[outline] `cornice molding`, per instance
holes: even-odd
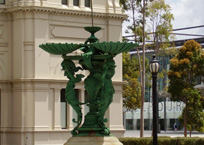
[[[35,79],[29,78],[31,79],[27,78],[29,79],[24,78],[26,79],[18,79],[4,80],[0,80],[0,83],[34,83],[32,82],[41,83],[67,83],[68,81],[68,79],[48,79],[50,78],[44,79]],[[113,84],[116,85],[120,86],[126,84],[126,82],[117,80],[112,80]],[[83,81],[80,82],[76,84],[82,84],[85,82]]]
[[[91,12],[83,10],[76,10],[66,9],[54,8],[48,7],[32,6],[15,6],[17,7],[7,8],[3,10],[0,10],[0,13],[11,14],[13,14],[19,12],[39,12],[48,13],[57,14],[68,15],[81,16],[85,16],[89,17],[91,16]],[[124,14],[105,13],[94,12],[94,17],[105,18],[110,18],[115,19],[126,20],[128,16]]]

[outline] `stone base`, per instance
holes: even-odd
[[[118,139],[118,138],[112,136],[110,137],[72,137],[63,145],[123,145]]]

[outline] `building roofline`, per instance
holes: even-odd
[[[18,12],[40,12],[56,14],[74,15],[83,16],[91,16],[91,11],[79,10],[68,9],[56,8],[48,7],[42,6],[44,7],[38,6],[15,6],[17,7],[5,8],[1,10],[0,9],[0,13],[11,14]],[[94,17],[104,18],[108,18],[117,19],[125,20],[129,17],[125,14],[120,14],[110,13],[106,13],[94,12]]]

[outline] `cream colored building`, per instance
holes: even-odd
[[[61,71],[61,67],[62,57],[51,55],[39,48],[39,44],[46,43],[63,43],[68,42],[79,43],[83,43],[90,34],[83,30],[83,26],[91,26],[91,14],[88,0],[57,0],[4,0],[0,0],[0,145],[63,145],[71,135],[70,132],[73,128],[72,119],[74,115],[73,111],[70,106],[65,104],[62,100],[64,89],[68,80],[63,76],[64,72]],[[122,21],[127,17],[120,12],[119,0],[93,0],[94,14],[94,24],[103,28],[96,36],[102,41],[120,41],[121,37]],[[124,132],[122,118],[122,57],[120,54],[116,59],[117,68],[113,80],[116,92],[112,103],[106,114],[109,119],[108,125],[113,135],[122,136]],[[85,94],[83,83],[76,84],[79,99],[83,102],[85,98]],[[80,52],[73,52],[77,54]]]

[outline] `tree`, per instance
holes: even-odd
[[[136,48],[138,57],[139,67],[140,79],[141,79],[140,83],[141,91],[141,97],[140,101],[141,109],[141,113],[140,130],[140,137],[143,137],[144,125],[144,119],[143,115],[144,111],[144,105],[145,87],[145,30],[145,20],[144,22],[145,16],[145,9],[146,7],[145,0],[143,0],[143,7],[142,4],[142,0],[120,0],[124,10],[131,10],[132,12],[132,25],[128,26],[128,30],[131,30],[131,34],[132,32],[134,35],[134,41],[138,43],[137,38],[139,35],[140,39],[143,38],[143,64],[140,58],[139,50],[138,47]],[[140,16],[142,13],[142,17],[139,17],[142,19],[136,19],[136,16],[135,16],[137,12],[140,12]]]
[[[141,110],[140,133],[140,137],[143,137],[144,125],[144,116],[143,118],[144,111],[144,107],[145,87],[145,80],[146,80],[145,76],[146,72],[145,67],[145,40],[148,33],[153,34],[153,37],[148,37],[150,38],[154,38],[154,44],[152,45],[152,49],[158,50],[159,46],[158,44],[159,40],[164,40],[161,38],[168,38],[169,31],[172,29],[171,20],[173,19],[172,15],[173,16],[170,12],[170,6],[165,4],[163,0],[120,0],[121,3],[124,9],[132,12],[132,16],[128,20],[132,22],[130,26],[126,27],[128,28],[127,32],[134,34],[132,35],[133,37],[135,42],[142,42],[142,60],[141,60],[138,48],[136,48],[139,64],[140,79],[141,93]],[[153,28],[147,30],[146,28],[146,24],[147,26],[148,27],[153,26]],[[147,31],[150,30],[150,32]],[[156,47],[153,46],[158,46]]]
[[[197,89],[193,88],[189,89],[189,88],[187,89],[183,89],[183,95],[185,95],[188,99],[188,106],[187,108],[185,106],[184,110],[185,110],[186,109],[186,116],[187,114],[186,121],[188,130],[190,130],[190,136],[191,138],[191,133],[193,129],[195,129],[200,132],[204,132],[204,116],[203,107],[201,103],[201,98],[200,93]],[[184,123],[185,111],[183,111],[182,115],[180,115],[179,120],[182,124]]]
[[[140,104],[141,94],[140,84],[138,80],[139,76],[139,69],[138,64],[139,66],[137,59],[134,57],[131,58],[129,53],[123,53],[123,78],[125,82],[126,80],[126,84],[123,85],[123,99],[124,97],[123,104],[124,108],[126,108],[125,112],[128,111],[135,110],[138,108],[140,108]]]
[[[172,26],[171,22],[174,18],[172,13],[171,12],[171,7],[167,4],[166,4],[164,0],[155,0],[149,4],[148,9],[148,20],[146,20],[150,22],[148,24],[149,29],[148,32],[149,40],[153,41],[152,48],[155,52],[157,55],[159,52],[159,50],[165,50],[169,45],[169,39],[171,35],[170,35],[172,31]]]
[[[168,75],[170,82],[170,84],[168,88],[168,92],[172,94],[172,100],[178,101],[182,101],[186,104],[184,112],[184,135],[186,138],[187,134],[187,114],[190,107],[194,107],[195,106],[191,106],[191,102],[190,100],[196,95],[192,95],[195,93],[194,88],[195,84],[196,86],[196,81],[197,77],[200,77],[204,75],[204,53],[201,48],[200,44],[199,44],[193,40],[189,40],[179,49],[178,53],[175,57],[170,60],[170,72],[169,70]],[[188,91],[194,91],[194,93],[188,93]],[[197,102],[194,101],[194,103],[199,103],[199,101]]]

